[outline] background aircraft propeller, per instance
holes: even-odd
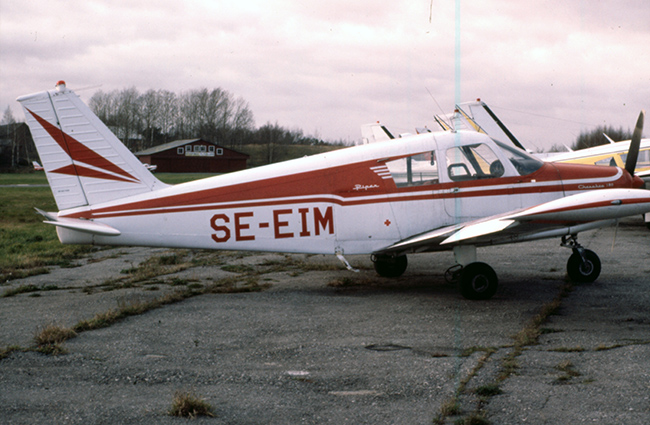
[[[630,175],[634,175],[635,170],[639,152],[644,122],[645,111],[643,109],[639,115],[633,134],[630,145],[626,161],[625,168],[630,174]]]

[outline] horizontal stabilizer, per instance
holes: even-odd
[[[46,219],[44,223],[56,226],[91,234],[105,236],[118,236],[122,233],[120,231],[108,225],[90,220],[75,219],[67,218],[61,218],[56,216],[56,213],[50,213],[37,209],[36,209],[39,214],[43,215]]]

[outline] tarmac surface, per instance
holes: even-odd
[[[119,248],[99,251],[80,261],[77,268],[52,268],[49,274],[2,283],[0,293],[30,284],[38,290],[0,298],[0,349],[15,347],[0,363],[0,421],[4,424],[179,424],[188,420],[167,415],[176,391],[191,391],[213,406],[214,417],[200,417],[191,423],[230,424],[419,424],[448,423],[480,417],[493,424],[649,424],[650,416],[650,233],[639,218],[623,222],[617,229],[609,228],[580,234],[580,243],[599,254],[603,271],[595,283],[567,286],[565,266],[570,253],[554,239],[522,244],[479,249],[479,260],[493,265],[501,284],[495,297],[488,301],[464,300],[453,285],[445,283],[444,272],[454,261],[450,253],[412,255],[407,273],[399,279],[377,278],[367,257],[348,258],[361,272],[347,272],[334,256],[221,253],[210,254],[142,248]],[[244,280],[253,275],[269,288],[256,292],[199,295],[127,318],[105,328],[80,333],[62,344],[67,353],[51,356],[30,350],[36,332],[51,323],[69,328],[83,320],[130,303],[154,299],[188,285],[206,285],[225,277]],[[200,265],[131,285],[114,285],[127,270],[154,256],[216,256],[215,265]],[[532,326],[541,334],[534,342],[517,346],[515,335]],[[532,320],[556,299],[560,307],[539,324]]]

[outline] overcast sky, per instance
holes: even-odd
[[[650,110],[650,6],[646,0],[527,0],[460,0],[460,16],[453,0],[289,0],[195,1],[185,0],[0,0],[0,108],[11,107],[16,118],[24,119],[15,97],[50,88],[61,78],[86,101],[98,90],[109,91],[122,88],[182,90],[221,87],[249,102],[257,126],[270,122],[328,139],[359,140],[361,124],[380,121],[396,133],[413,132],[416,126],[435,128],[432,115],[452,111],[458,82],[462,101],[482,98],[519,138],[532,149],[573,143],[580,131],[602,124],[632,128],[641,108]],[[460,55],[456,55],[456,29],[460,34]]]

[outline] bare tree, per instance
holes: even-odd
[[[179,94],[164,90],[149,90],[142,95],[134,87],[106,93],[99,91],[90,98],[89,106],[102,121],[114,130],[117,136],[130,148],[138,150],[165,142],[172,138],[200,138],[232,146],[237,143],[241,145],[243,137],[253,131],[254,121],[252,112],[244,99],[235,97],[229,92],[221,88],[209,90],[205,88],[183,92]]]
[[[10,106],[7,106],[7,107],[4,112],[2,120],[0,123],[2,125],[7,125],[16,123],[16,119],[14,118],[13,113]]]
[[[178,100],[175,93],[165,90],[159,90],[159,96],[160,106],[158,110],[159,114],[158,123],[161,132],[164,136],[164,140],[161,142],[168,142],[167,138],[173,134],[176,120],[178,115]]]
[[[138,90],[134,87],[122,90],[118,93],[117,102],[117,117],[116,127],[120,133],[119,136],[126,145],[133,150],[138,150],[133,141],[137,139],[141,129],[141,114],[139,96]]]
[[[156,132],[156,127],[160,117],[159,109],[161,108],[160,93],[154,90],[149,90],[140,97],[140,105],[141,109],[140,113],[141,121],[144,133],[145,133],[142,142],[138,148],[140,150],[150,147],[154,145],[154,136]]]

